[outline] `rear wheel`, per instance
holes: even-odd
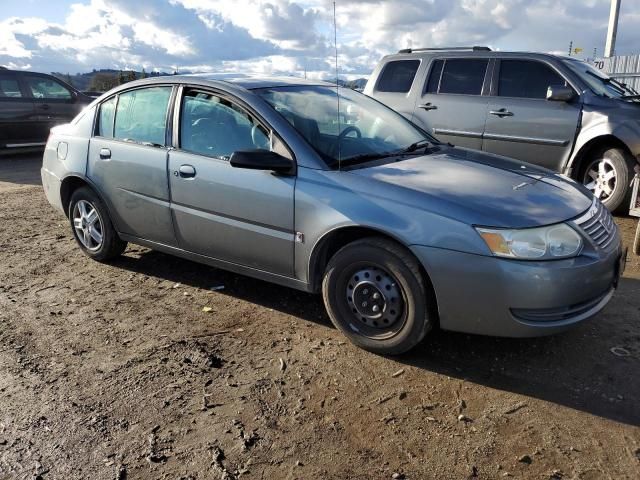
[[[83,187],[78,189],[72,194],[69,207],[69,218],[75,240],[86,255],[98,261],[107,261],[121,255],[128,244],[119,238],[111,222],[106,208],[100,198],[89,187]]]
[[[372,352],[391,355],[406,352],[418,344],[433,326],[429,315],[427,290],[417,262],[407,251],[393,242],[379,238],[366,238],[349,244],[341,249],[331,258],[324,275],[322,289],[325,306],[334,325],[355,344]]]
[[[633,163],[622,149],[616,148],[601,148],[587,158],[581,171],[581,179],[583,183],[610,211],[614,211],[623,206],[630,191],[630,184],[633,173]]]

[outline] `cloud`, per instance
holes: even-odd
[[[85,71],[94,68],[124,68],[171,70],[235,71],[239,73],[293,74],[321,78],[334,76],[333,21],[333,1],[327,0],[86,0],[70,5],[61,24],[45,18],[0,18],[0,65],[44,71]],[[381,56],[407,47],[485,44],[502,50],[567,51],[570,40],[590,55],[594,48],[603,51],[610,0],[406,0],[336,0],[340,73],[349,78],[368,75]],[[622,5],[617,53],[636,53],[640,40],[640,0],[625,0]]]

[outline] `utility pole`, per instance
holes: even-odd
[[[611,57],[615,52],[615,46],[617,31],[619,15],[620,6],[621,0],[611,0],[611,6],[610,13],[607,36],[604,57]]]

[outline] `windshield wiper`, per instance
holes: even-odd
[[[353,165],[358,163],[390,157],[397,156],[400,154],[394,151],[394,152],[375,153],[371,153],[361,154],[341,159],[334,159],[331,166]]]
[[[423,147],[427,147],[433,144],[430,140],[424,139],[418,141],[413,143],[404,149],[397,152],[397,153],[402,154],[415,152],[417,150],[422,148]]]

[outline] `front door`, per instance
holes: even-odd
[[[94,182],[109,204],[116,228],[119,232],[166,245],[175,246],[175,239],[169,205],[169,189],[167,175],[167,165],[168,149],[165,142],[168,106],[172,91],[171,86],[158,86],[137,89],[123,92],[102,103],[99,108],[95,134],[90,142],[87,176]]]
[[[256,120],[254,116],[233,100],[207,91],[185,89],[181,102],[178,148],[169,152],[169,166],[172,208],[177,240],[180,246],[186,250],[236,264],[286,276],[293,276],[294,244],[294,197],[295,177],[280,176],[268,171],[251,170],[235,168],[230,165],[229,158],[234,151],[260,148],[273,149],[284,155],[289,155],[277,138]]]
[[[75,92],[70,91],[65,85],[49,75],[30,73],[22,73],[22,78],[26,89],[32,97],[36,113],[36,128],[38,137],[45,141],[48,136],[49,131],[52,127],[60,124],[67,123],[75,117],[83,107],[76,102]]]
[[[435,136],[441,141],[468,148],[481,149],[488,101],[487,97],[482,95],[490,59],[476,58],[435,59],[429,67],[429,72],[422,96],[416,105],[413,121]]]
[[[501,59],[498,65],[498,81],[494,83],[494,87],[488,109],[482,149],[488,152],[504,155],[559,171],[570,154],[578,126],[581,108],[578,96],[571,102],[546,100],[547,88],[554,85],[567,85],[566,81],[555,69],[543,62],[534,60]]]

